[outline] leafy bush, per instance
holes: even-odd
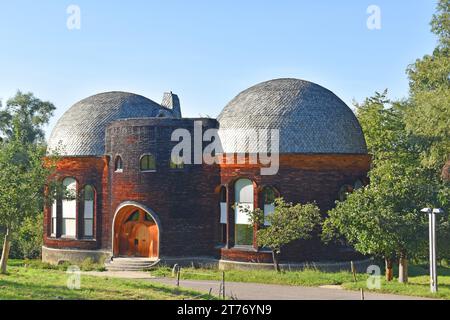
[[[41,213],[33,217],[27,217],[22,224],[18,229],[13,235],[11,246],[10,253],[11,258],[16,259],[37,259],[41,257],[41,251],[43,235],[43,214]],[[3,246],[5,231],[0,229],[0,246]]]

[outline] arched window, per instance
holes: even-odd
[[[274,203],[277,196],[276,190],[274,188],[270,187],[265,187],[263,190],[262,194],[263,198],[263,203],[264,207],[263,208],[265,217],[270,214],[274,212],[275,208],[275,204]],[[269,222],[265,219],[264,225],[269,225]]]
[[[254,190],[252,181],[248,179],[238,179],[235,184],[235,245],[252,245],[253,241],[253,226],[250,221],[249,217],[246,211],[250,211],[254,209]]]
[[[121,157],[119,156],[117,156],[115,162],[115,172],[123,172],[123,162]]]
[[[93,187],[89,185],[84,186],[83,195],[84,208],[83,215],[83,237],[88,238],[92,238],[94,235],[94,223],[95,201],[95,191]]]
[[[227,238],[226,234],[227,218],[227,190],[225,186],[220,187],[220,200],[219,204],[220,208],[220,232],[221,242],[224,243],[226,242],[226,238]]]
[[[183,169],[184,167],[184,163],[182,157],[178,157],[174,158],[173,157],[172,155],[169,161],[169,167],[172,169]]]
[[[152,171],[156,170],[156,163],[155,158],[153,155],[149,154],[145,155],[143,155],[140,160],[140,170],[143,171]]]
[[[64,192],[62,202],[62,230],[61,235],[64,237],[76,237],[76,222],[77,202],[76,198],[77,190],[77,181],[73,178],[65,178],[63,181],[63,188]]]

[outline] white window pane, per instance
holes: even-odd
[[[52,217],[52,235],[56,235],[56,226],[57,220],[55,216],[53,219]]]
[[[62,235],[64,236],[75,237],[76,233],[76,220],[74,219],[63,219],[63,226]]]
[[[250,180],[246,179],[241,179],[236,182],[235,187],[235,200],[236,202],[247,203],[253,203],[253,184]]]
[[[52,217],[56,217],[57,215],[57,205],[55,200],[52,205]]]
[[[221,202],[220,205],[220,212],[221,210],[220,217],[220,223],[225,224],[227,223],[227,203],[225,202]]]
[[[94,201],[92,200],[88,200],[84,201],[84,218],[87,218],[92,219],[93,217]]]
[[[76,218],[76,200],[63,200],[62,203],[62,214],[63,218]]]
[[[238,224],[251,224],[250,218],[245,210],[246,209],[250,210],[251,212],[253,209],[253,204],[247,203],[239,203],[236,205],[235,214],[235,223]]]
[[[63,185],[65,189],[68,194],[68,197],[70,194],[70,197],[75,197],[76,195],[76,180],[72,178],[67,178],[63,180]]]
[[[88,236],[89,237],[93,236],[93,220],[89,219],[85,219],[84,222],[84,236]]]
[[[265,204],[264,207],[264,216],[266,216],[274,212],[275,208],[275,205],[273,204]],[[264,225],[270,225],[270,223],[266,221],[265,221]]]

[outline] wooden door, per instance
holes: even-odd
[[[120,232],[118,237],[119,243],[119,255],[131,257],[158,257],[158,230],[157,226],[148,214],[136,211],[127,218],[120,228]]]
[[[133,241],[129,240],[132,239],[133,235],[133,231],[135,224],[135,222],[128,222],[123,225],[122,224],[119,240],[120,241],[119,248],[119,254],[123,256],[133,256],[134,254],[134,248]]]
[[[136,256],[145,257],[149,257],[150,253],[151,240],[150,235],[149,229],[147,225],[141,223],[137,225],[136,224],[135,241],[135,254]]]

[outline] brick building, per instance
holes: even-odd
[[[268,215],[273,209],[273,199],[279,195],[292,202],[316,202],[325,214],[344,193],[366,184],[370,162],[361,128],[356,118],[347,105],[330,91],[316,84],[296,79],[278,79],[262,83],[243,91],[227,105],[217,119],[203,118],[199,119],[183,118],[177,94],[165,93],[161,104],[135,94],[120,92],[102,93],[85,99],[72,106],[58,121],[48,141],[49,152],[56,150],[61,155],[53,179],[60,181],[68,192],[45,208],[43,260],[55,263],[61,261],[80,261],[88,257],[98,261],[118,257],[140,257],[168,261],[220,261],[225,264],[248,262],[263,263],[272,261],[270,252],[256,245],[255,227],[250,227],[242,207],[263,208]],[[284,262],[325,261],[341,261],[355,258],[355,254],[343,246],[324,246],[317,237],[311,240],[294,242],[283,250],[282,258]],[[252,160],[254,156],[268,151],[277,152],[271,139],[270,151],[264,148],[259,140],[255,144],[245,132],[257,132],[264,129],[276,130],[279,137],[278,149],[279,153],[277,171],[272,174],[261,174],[268,164]],[[204,150],[213,141],[220,147],[215,150],[214,159],[222,160],[211,164],[193,161],[200,134],[200,149]],[[188,135],[192,149],[188,155],[184,151],[178,159],[170,155],[180,140],[172,139],[176,130]],[[219,129],[217,138],[204,139],[210,129]],[[230,161],[229,155],[238,155]],[[244,161],[236,161],[241,156]]]

